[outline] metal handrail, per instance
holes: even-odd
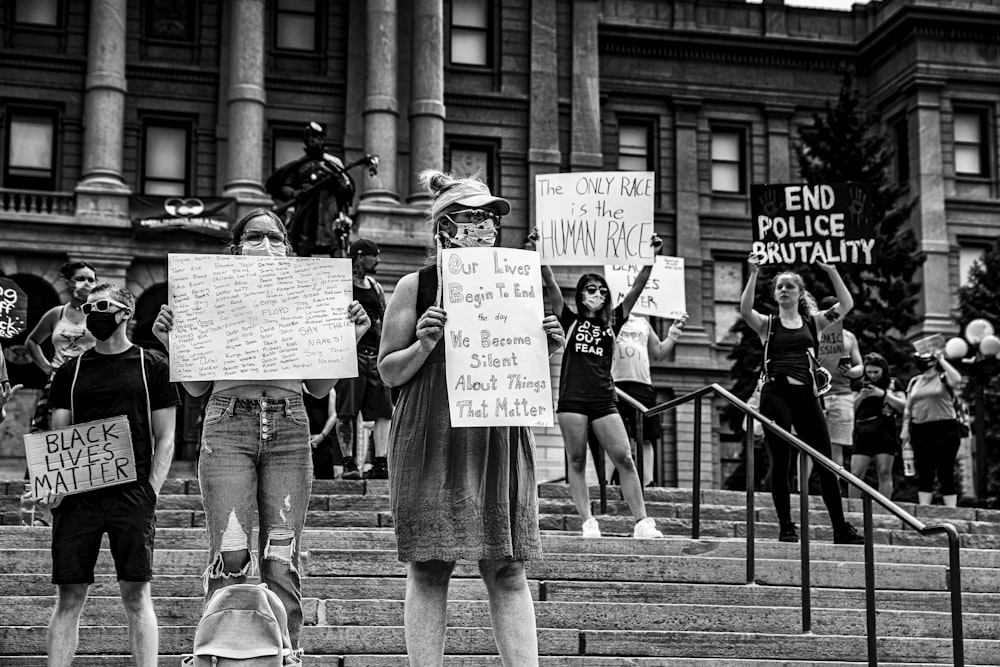
[[[862,480],[771,420],[720,385],[713,383],[695,391],[648,409],[631,397],[618,390],[618,397],[636,409],[636,439],[640,470],[642,459],[642,417],[654,416],[694,400],[694,462],[692,524],[692,539],[699,539],[700,531],[701,423],[701,405],[703,397],[710,394],[719,395],[750,418],[746,438],[747,557],[746,572],[747,585],[755,583],[754,548],[755,533],[753,420],[760,421],[763,427],[810,457],[820,465],[863,492],[865,579],[868,661],[871,666],[877,666],[874,551],[872,504],[873,500],[923,536],[946,534],[949,541],[949,584],[951,595],[953,657],[955,667],[964,667],[964,649],[961,594],[960,541],[956,528],[950,523],[926,525]],[[800,482],[800,522],[802,527],[800,546],[803,632],[811,632],[811,593],[809,573],[809,503],[808,484]],[[807,463],[805,457],[799,457],[799,480],[805,480]],[[605,492],[603,478],[600,482],[603,505]]]

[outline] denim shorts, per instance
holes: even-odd
[[[153,550],[155,534],[155,513],[156,497],[148,481],[67,496],[52,512],[53,518],[52,538],[53,584],[94,584],[94,568],[100,553],[103,534],[107,532],[118,580],[130,582],[149,582],[152,577]]]

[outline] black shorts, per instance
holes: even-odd
[[[358,357],[358,377],[340,379],[335,386],[337,417],[343,420],[355,418],[360,412],[365,420],[389,419],[392,415],[392,405],[389,388],[382,381],[377,368],[377,351],[359,349],[357,353]]]
[[[117,487],[67,496],[52,512],[53,517],[52,536],[53,584],[93,584],[94,570],[100,551],[103,534],[107,532],[118,580],[132,582],[149,582],[152,577],[153,550],[155,534],[155,495],[146,481],[140,485],[131,484],[126,488]]]
[[[584,415],[592,422],[598,419],[614,414],[618,414],[618,410],[613,398],[609,397],[606,401],[585,400],[571,399],[559,399],[557,412],[575,413]]]
[[[635,399],[645,407],[650,408],[658,404],[655,389],[650,385],[637,382],[625,381],[616,383],[616,387],[626,394]],[[636,428],[636,410],[631,404],[619,400],[619,411],[629,437],[634,439]],[[647,441],[656,441],[662,436],[662,428],[659,416],[643,417],[643,438]]]

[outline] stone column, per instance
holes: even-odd
[[[380,162],[378,174],[374,177],[365,172],[362,185],[361,201],[367,200],[397,203],[399,199],[397,192],[397,121],[398,117],[397,80],[398,57],[397,46],[397,20],[398,16],[396,0],[368,0],[367,10],[366,39],[367,88],[364,106],[364,132],[366,149],[379,156]]]
[[[267,202],[262,182],[264,129],[266,97],[264,85],[264,0],[232,0],[230,31],[229,85],[227,98],[228,108],[228,123],[227,172],[223,195],[237,198],[241,209]]]
[[[425,169],[441,169],[443,164],[445,107],[444,102],[443,49],[443,0],[414,0],[412,10],[412,76],[411,101],[409,107],[410,131],[410,194],[407,201],[412,204],[429,202],[430,196],[419,183],[419,173]]]
[[[950,315],[952,303],[949,275],[949,254],[950,250],[945,209],[945,180],[942,161],[941,130],[941,91],[944,81],[925,78],[917,82],[915,90],[916,113],[910,115],[911,131],[915,121],[917,141],[911,143],[911,150],[915,149],[917,154],[919,191],[918,203],[914,212],[916,228],[926,260],[922,267],[923,288],[920,295],[924,312],[923,333],[954,332],[954,324]]]
[[[115,226],[128,226],[128,196],[131,192],[124,181],[122,172],[126,82],[125,72],[127,0],[92,0],[89,18],[87,68],[84,103],[84,140],[82,174],[76,188],[78,220],[91,224]]]
[[[598,22],[601,4],[596,0],[575,0],[572,4],[572,108],[571,113],[572,135],[570,165],[572,171],[597,170],[603,168],[603,158],[601,148],[600,117],[600,88],[598,38]]]

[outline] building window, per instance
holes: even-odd
[[[652,127],[648,124],[620,124],[619,129],[618,158],[618,169],[624,171],[653,171],[652,153],[650,149],[652,142]]]
[[[195,39],[195,28],[197,24],[196,13],[196,2],[192,0],[148,0],[145,4],[145,33],[147,38],[189,42]]]
[[[54,113],[40,112],[36,110],[31,112],[11,111],[8,115],[8,121],[6,130],[6,155],[4,170],[4,187],[52,191],[55,187],[56,117]]]
[[[494,183],[493,154],[493,146],[488,146],[455,142],[449,145],[449,171],[455,176],[465,178],[479,178],[489,185],[494,194],[498,194],[499,186]]]
[[[277,169],[286,164],[304,156],[304,144],[301,132],[281,129],[283,130],[275,130],[273,135],[272,166],[272,171]]]
[[[910,179],[909,156],[908,123],[907,118],[904,116],[895,120],[892,124],[892,130],[895,148],[895,154],[894,158],[896,179],[898,184],[906,184]]]
[[[190,144],[190,127],[182,124],[160,124],[148,123],[144,129],[142,193],[150,195],[184,195],[190,192],[189,156]]]
[[[971,246],[960,246],[959,251],[959,286],[967,286],[970,281],[969,273],[975,263],[983,258],[987,250],[986,246],[969,245]]]
[[[744,146],[744,131],[739,129],[713,129],[711,135],[711,186],[713,192],[742,194],[746,192],[746,158]]]
[[[275,44],[278,49],[315,52],[317,43],[317,9],[315,0],[277,0],[275,23]]]
[[[489,0],[453,0],[451,7],[451,49],[450,62],[454,64],[487,67],[492,65],[491,51],[490,4]]]
[[[988,176],[987,166],[988,162],[986,119],[986,114],[981,111],[956,111],[954,118],[954,134],[955,168],[956,174],[975,176]]]
[[[744,271],[744,261],[740,259],[716,258],[713,263],[714,267],[714,286],[713,290],[714,304],[715,342],[719,344],[736,344],[737,336],[731,330],[740,318],[739,308],[742,289],[745,282]]]
[[[59,0],[16,0],[14,18],[15,23],[55,27],[59,25]]]

